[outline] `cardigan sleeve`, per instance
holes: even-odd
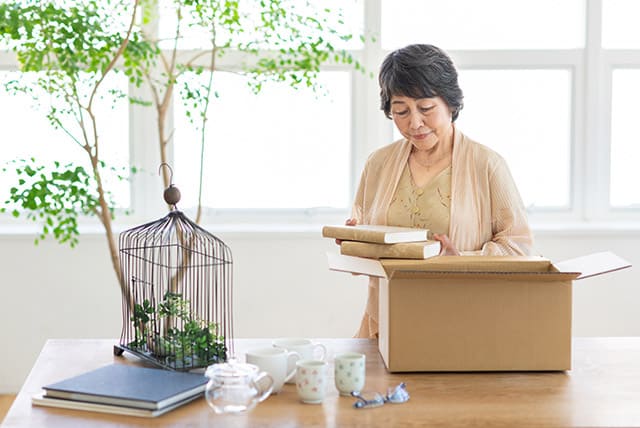
[[[481,254],[486,255],[531,255],[533,242],[532,234],[527,221],[527,213],[516,185],[507,165],[503,158],[499,157],[489,175],[492,239],[482,245]]]

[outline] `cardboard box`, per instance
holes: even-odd
[[[609,251],[554,264],[542,257],[446,256],[422,260],[369,259],[328,253],[329,269],[379,277],[379,349],[388,370],[392,372],[427,371],[564,371],[571,367],[572,281],[629,267],[629,263]]]

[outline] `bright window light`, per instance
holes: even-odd
[[[602,47],[610,49],[636,49],[640,48],[640,27],[638,24],[638,17],[640,17],[640,2],[636,0],[603,0],[602,39]]]
[[[208,117],[205,151],[203,204],[212,208],[275,209],[322,207],[346,208],[349,203],[349,193],[351,154],[351,131],[350,72],[323,72],[319,80],[327,94],[315,93],[307,88],[295,90],[285,85],[272,83],[265,86],[257,97],[251,92],[244,77],[232,73],[216,72],[213,79],[220,98],[213,98]],[[187,121],[182,103],[175,102],[175,182],[181,189],[183,207],[196,206],[197,196],[201,137]]]
[[[460,0],[452,1],[430,0],[382,0],[382,46],[386,49],[395,49],[408,44],[417,43],[430,43],[447,50],[454,49],[568,49],[584,47],[584,39],[585,5],[584,0],[546,0],[524,1],[502,0]]]
[[[464,93],[464,106],[455,124],[468,137],[495,150],[505,158],[526,206],[530,208],[568,208],[570,195],[571,160],[571,73],[565,70],[472,70],[459,70],[459,83]],[[395,129],[395,138],[401,138],[400,134]]]
[[[2,167],[7,166],[8,171],[0,176],[0,198],[2,203],[9,197],[9,189],[17,183],[16,175],[8,162],[17,159],[28,159],[32,157],[41,165],[52,166],[56,160],[63,164],[72,162],[82,166],[90,172],[87,154],[61,130],[53,128],[46,117],[49,106],[55,99],[41,97],[38,104],[30,96],[20,93],[16,95],[7,91],[4,83],[19,79],[29,79],[35,83],[37,77],[36,73],[23,74],[17,71],[0,71],[0,115],[3,119],[3,128]],[[129,160],[129,137],[128,102],[122,99],[115,104],[105,100],[96,100],[95,109],[99,129],[101,157],[108,165],[121,168],[127,168]],[[129,182],[118,180],[114,174],[106,173],[104,177],[104,187],[110,190],[118,207],[127,208],[130,204]],[[104,82],[105,90],[116,88],[126,93],[127,83],[126,77],[113,74]],[[75,126],[69,121],[70,127]]]
[[[460,75],[460,84],[465,95],[465,105],[458,120],[460,128],[471,138],[492,148],[505,157],[527,207],[568,208],[570,195],[571,161],[571,125],[572,121],[571,88],[572,77],[569,70],[461,70]]]
[[[347,34],[358,35],[362,34],[364,27],[363,0],[312,0],[308,1],[292,0],[283,0],[283,5],[288,11],[313,18],[318,19],[323,27],[329,26]],[[266,8],[259,6],[259,0],[244,0],[239,3],[238,7],[243,25],[243,34],[236,34],[232,37],[234,42],[255,42],[255,33],[252,29],[261,24],[258,12]],[[168,49],[173,47],[177,22],[177,16],[174,2],[170,0],[160,0],[159,5],[160,18],[159,23],[159,31],[162,48]],[[208,49],[211,37],[209,33],[200,29],[196,31],[191,25],[196,21],[184,11],[180,39],[177,47],[184,49]],[[336,49],[362,49],[362,42],[357,36],[347,41],[336,38],[330,41]],[[216,43],[220,46],[224,45],[230,38],[229,32],[221,26],[216,29]],[[327,15],[331,23],[323,22],[319,15],[325,16],[323,10],[328,9],[332,12]],[[253,46],[264,49],[274,49],[273,45]],[[338,16],[339,12],[342,17]]]
[[[613,71],[611,144],[610,199],[610,205],[617,208],[632,207],[640,207],[640,169],[638,165],[640,158],[640,139],[636,128],[637,120],[637,101],[640,97],[640,69],[619,69]]]

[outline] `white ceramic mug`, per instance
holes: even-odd
[[[352,391],[362,391],[365,383],[366,369],[366,358],[365,354],[353,352],[345,352],[335,356],[334,363],[334,373],[335,385],[342,396],[350,396]]]
[[[296,372],[295,363],[300,359],[300,355],[296,352],[288,351],[284,349],[272,347],[266,347],[249,350],[246,354],[246,362],[258,366],[263,371],[268,373],[273,379],[273,393],[280,393],[284,383],[294,377]]]
[[[324,345],[317,343],[313,343],[310,339],[300,338],[280,338],[273,341],[273,346],[277,348],[285,349],[289,351],[297,352],[300,356],[300,359],[319,360],[326,361],[327,350]],[[294,379],[292,379],[286,383],[294,383]]]
[[[296,362],[296,389],[299,397],[302,402],[312,404],[321,404],[325,397],[327,388],[327,372],[328,362],[317,360],[300,360]]]

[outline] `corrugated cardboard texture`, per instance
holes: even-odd
[[[609,272],[631,266],[627,261],[609,253],[600,253],[571,260],[557,267],[544,257],[476,256],[439,256],[424,260],[382,259],[376,260],[340,255],[328,255],[330,269],[367,274],[380,277],[379,303],[379,349],[389,370],[393,372],[416,371],[558,371],[571,369],[572,282],[585,270],[591,275]]]
[[[379,349],[388,368],[391,372],[411,371],[494,371],[567,370],[571,368],[571,280],[554,280],[544,283],[514,279],[506,275],[501,279],[472,277],[456,276],[452,278],[428,279],[394,279],[380,281],[380,330]]]
[[[429,271],[481,272],[544,272],[550,270],[552,265],[548,259],[536,256],[439,256],[423,260],[393,259],[384,259],[380,260],[382,264],[389,276],[391,271],[402,270]]]

